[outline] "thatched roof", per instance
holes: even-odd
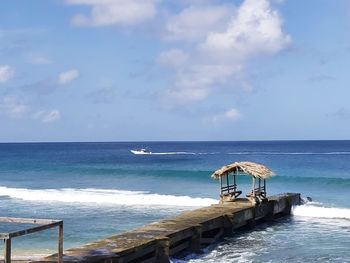
[[[250,162],[237,162],[224,166],[213,173],[212,176],[213,178],[217,179],[223,176],[224,175],[238,170],[239,171],[257,178],[266,179],[274,175],[275,175],[272,171],[265,166],[261,164]]]

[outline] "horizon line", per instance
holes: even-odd
[[[211,143],[220,142],[307,142],[313,141],[315,142],[338,141],[350,141],[350,139],[277,139],[273,140],[269,139],[271,140],[149,140],[139,141],[135,140],[135,141],[130,140],[120,141],[84,141],[23,141],[15,142],[17,141],[9,142],[0,142],[0,144],[42,144],[49,143],[53,144],[57,143],[157,143],[161,142],[166,143],[181,142],[185,143],[198,142],[207,142]]]

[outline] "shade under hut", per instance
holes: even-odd
[[[272,171],[264,165],[252,162],[237,162],[224,166],[213,173],[212,177],[220,180],[220,196],[221,202],[228,201],[233,201],[243,192],[237,189],[236,176],[243,174],[244,175],[248,175],[252,177],[252,188],[251,192],[246,195],[252,200],[261,200],[266,198],[266,179],[274,175]]]

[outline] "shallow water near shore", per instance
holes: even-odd
[[[311,196],[315,202],[295,208],[293,217],[281,220],[273,225],[260,225],[255,231],[241,232],[211,247],[202,255],[193,255],[185,259],[173,259],[179,262],[346,262],[350,260],[350,141],[274,141],[270,142],[181,142],[89,143],[50,143],[0,144],[0,216],[9,216],[64,219],[65,248],[79,246],[97,239],[132,229],[139,226],[176,215],[183,211],[209,205],[216,202],[218,197],[218,183],[210,178],[211,173],[223,165],[236,161],[247,160],[266,164],[278,175],[267,182],[268,195],[285,192],[300,192],[304,196]],[[13,250],[15,255],[54,253],[56,248],[56,230],[48,231],[13,239]],[[238,182],[243,192],[249,192],[250,182],[249,177],[239,177]],[[146,147],[153,153],[146,155],[134,155],[129,150]],[[0,224],[0,232],[6,232],[11,227],[20,228],[20,225],[12,226]]]

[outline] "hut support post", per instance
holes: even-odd
[[[262,193],[261,188],[261,178],[259,177],[258,181],[259,195]]]
[[[256,182],[254,175],[252,178],[252,183],[253,181],[252,185],[253,189],[252,190],[253,195],[255,198],[255,187],[256,183],[255,180]]]
[[[266,197],[266,179],[263,180],[264,188],[264,197]]]
[[[234,185],[234,191],[235,193],[237,189],[236,180],[236,172],[233,173]]]
[[[229,195],[229,175],[230,174],[226,173],[227,187],[227,192]]]
[[[222,178],[220,175],[220,194],[222,195],[223,194],[222,189]]]

